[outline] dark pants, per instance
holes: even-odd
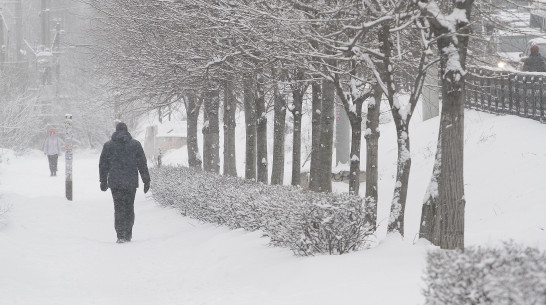
[[[51,173],[51,174],[55,174],[57,170],[58,156],[57,154],[53,155],[48,155],[49,166]]]
[[[134,208],[134,204],[136,189],[111,189],[112,194],[114,202],[115,218],[115,229],[117,233],[117,238],[126,240],[130,241],[132,237],[132,228],[134,224],[135,217]]]

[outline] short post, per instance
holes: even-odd
[[[66,170],[65,174],[66,180],[65,187],[66,185],[66,198],[70,201],[72,201],[73,197],[72,172],[73,149],[72,136],[72,114],[66,114],[65,117],[65,160]]]
[[[545,103],[544,94],[544,77],[541,76],[540,79],[540,84],[538,88],[538,94],[540,109],[540,122],[543,123],[545,122],[544,113],[544,101]]]
[[[516,115],[521,115],[522,102],[523,96],[522,91],[523,83],[523,76],[521,75],[516,75],[515,82],[514,93],[515,91],[515,106],[514,108]]]
[[[530,81],[531,76],[524,76],[523,79],[523,96],[522,101],[524,104],[524,116],[522,116],[526,118],[529,117],[529,113],[530,89],[531,79]]]
[[[493,77],[491,71],[487,71],[487,95],[487,110],[490,114],[492,112],[491,107],[492,107],[492,103],[494,91],[493,87],[494,85],[492,78]]]
[[[539,97],[540,92],[538,91],[540,87],[539,86],[539,76],[535,76],[533,77],[532,90],[532,116],[533,120],[538,118],[540,121],[540,114]]]
[[[473,105],[474,109],[478,109],[479,102],[478,95],[478,90],[480,89],[479,82],[478,71],[475,67],[472,71],[473,75],[473,86],[474,96]]]
[[[482,69],[479,69],[480,80],[479,84],[480,90],[480,109],[483,111],[485,111],[485,98],[486,98],[485,94],[485,90],[484,88],[486,84],[485,83],[485,76]]]
[[[515,89],[516,87],[516,79],[514,76],[510,75],[508,77],[508,113],[511,114],[514,110],[514,96],[516,95],[514,87]]]

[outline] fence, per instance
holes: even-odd
[[[510,72],[484,68],[471,67],[467,69],[466,84],[466,100],[465,107],[500,114],[511,114],[546,122],[545,107],[546,109],[546,95],[544,92],[545,87],[546,73],[514,72]]]

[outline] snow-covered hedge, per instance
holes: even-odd
[[[426,299],[426,305],[533,305],[546,304],[546,257],[545,253],[533,248],[519,246],[512,243],[507,243],[501,248],[470,248],[463,251],[439,250],[428,253],[425,281],[427,287],[424,292]]]
[[[375,231],[366,220],[376,218],[365,207],[362,198],[346,194],[318,193],[303,190],[295,187],[266,185],[234,177],[222,176],[184,167],[167,167],[152,169],[152,187],[154,199],[162,205],[178,207],[183,214],[206,222],[215,223],[233,228],[243,228],[250,231],[261,230],[271,239],[272,244],[289,248],[299,255],[311,255],[317,253],[340,254],[361,248],[367,239]]]

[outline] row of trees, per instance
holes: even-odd
[[[200,0],[153,1],[141,0],[94,0],[90,2],[97,11],[94,36],[101,70],[111,79],[112,89],[119,93],[121,103],[160,108],[175,103],[185,103],[188,121],[188,158],[190,166],[201,167],[207,171],[220,172],[220,121],[224,122],[223,174],[237,175],[235,164],[235,110],[238,103],[243,105],[246,131],[245,178],[275,184],[283,184],[286,111],[293,117],[292,170],[292,185],[300,185],[302,108],[309,92],[312,111],[312,140],[310,188],[315,191],[331,192],[332,153],[335,99],[339,99],[348,115],[352,131],[349,192],[359,194],[360,158],[363,112],[366,111],[366,201],[373,206],[377,203],[379,116],[381,99],[387,99],[396,128],[398,148],[397,174],[388,227],[389,231],[404,234],[404,215],[411,164],[409,125],[420,95],[428,68],[439,61],[444,100],[435,170],[427,197],[422,230],[423,236],[444,248],[464,248],[463,132],[463,100],[466,53],[473,0],[436,1],[432,0],[365,0],[327,0],[321,1],[289,0],[254,1]],[[272,177],[268,177],[267,114],[271,109],[274,114],[274,127]],[[410,74],[409,103],[399,102],[398,81],[403,74]],[[199,158],[197,120],[201,107],[205,116],[203,160]],[[223,118],[218,117],[223,104]]]

